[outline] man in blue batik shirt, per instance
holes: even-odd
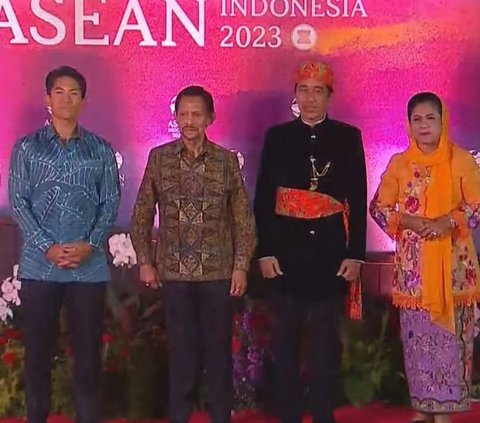
[[[61,304],[66,305],[67,319],[74,355],[74,380],[76,421],[80,423],[99,423],[99,384],[102,325],[104,312],[106,283],[110,278],[104,246],[109,232],[116,219],[120,196],[119,178],[114,152],[106,141],[78,125],[78,118],[83,106],[86,92],[86,80],[76,69],[66,66],[50,71],[46,78],[47,104],[51,109],[52,117],[51,123],[16,143],[12,152],[9,175],[9,198],[13,216],[22,231],[23,243],[18,277],[23,281],[21,294],[25,345],[25,380],[27,415],[28,423],[46,423],[50,405],[50,384],[52,364],[57,342]]]

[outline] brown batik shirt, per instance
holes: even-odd
[[[207,140],[200,155],[194,158],[187,154],[184,144],[180,139],[155,148],[151,151],[133,212],[131,238],[136,251],[139,264],[154,264],[158,267],[161,280],[200,281],[209,281],[230,279],[233,270],[248,270],[256,243],[254,221],[249,205],[237,158],[235,154]],[[159,233],[154,253],[152,249],[152,229],[157,206],[159,211]]]

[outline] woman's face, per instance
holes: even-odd
[[[431,102],[425,102],[419,104],[413,108],[410,120],[411,133],[413,137],[422,151],[432,151],[437,148],[440,140],[442,129],[442,121],[440,113]]]

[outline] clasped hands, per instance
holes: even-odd
[[[402,228],[411,230],[426,240],[431,240],[442,237],[449,234],[452,230],[451,219],[448,215],[441,216],[435,219],[431,219],[423,217],[404,214],[401,218],[401,224]]]
[[[85,241],[80,241],[64,244],[54,244],[46,251],[46,257],[53,263],[60,268],[65,269],[76,269],[90,256],[93,250],[92,245]]]

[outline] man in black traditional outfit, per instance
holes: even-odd
[[[361,134],[357,128],[329,118],[327,110],[333,91],[333,72],[328,65],[321,63],[309,63],[301,66],[296,75],[295,94],[301,114],[299,119],[270,128],[266,133],[257,183],[254,207],[258,231],[258,257],[263,277],[275,279],[274,305],[276,316],[276,325],[274,347],[278,395],[278,410],[281,423],[300,423],[304,409],[299,364],[300,336],[302,326],[309,318],[313,332],[313,354],[310,366],[311,370],[310,393],[314,423],[333,423],[335,402],[341,362],[341,345],[339,326],[346,299],[350,299],[353,314],[359,314],[359,279],[362,262],[365,258],[366,230],[366,170]]]

